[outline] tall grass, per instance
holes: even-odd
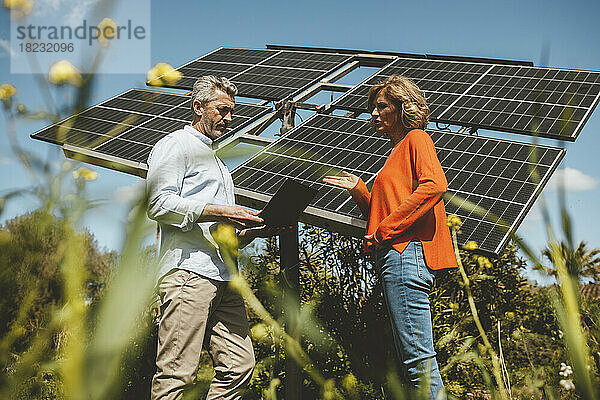
[[[120,367],[125,353],[132,341],[148,333],[137,318],[147,310],[153,295],[155,263],[142,249],[143,239],[153,231],[145,219],[146,199],[141,197],[133,206],[118,264],[110,283],[94,308],[86,304],[86,284],[85,251],[82,237],[73,232],[57,248],[59,269],[63,279],[64,302],[54,309],[46,326],[40,329],[28,348],[14,359],[13,344],[24,335],[23,325],[38,290],[34,285],[18,306],[18,315],[7,334],[0,340],[0,365],[5,366],[0,384],[0,398],[17,398],[25,383],[42,372],[50,372],[59,377],[62,396],[72,399],[111,399],[122,386],[123,372]],[[30,114],[17,106],[15,94],[2,98],[7,125],[6,129],[15,155],[37,183],[31,188],[5,193],[0,200],[0,217],[5,204],[27,191],[39,199],[42,210],[51,215],[61,215],[75,227],[98,203],[88,200],[85,183],[94,175],[76,163],[65,161],[58,170],[53,170],[51,162],[45,162],[26,152],[16,140],[15,123]],[[567,244],[567,252],[563,251],[550,221],[548,209],[542,200],[541,206],[553,265],[556,271],[560,290],[553,297],[553,305],[574,372],[574,393],[585,399],[596,399],[598,392],[594,369],[590,362],[587,331],[583,330],[578,278],[567,271],[566,265],[575,263],[571,224],[566,208],[566,201],[561,197],[562,232]],[[241,274],[235,276],[230,285],[243,295],[252,314],[262,321],[251,328],[253,339],[281,349],[299,365],[306,378],[318,387],[322,399],[357,398],[356,378],[349,374],[339,382],[327,377],[310,357],[302,341],[289,335],[284,324],[269,312]],[[484,350],[479,352],[470,351],[473,342],[466,343],[462,351],[453,357],[453,362],[470,360],[480,367],[490,397],[504,400],[512,397],[509,381],[500,346],[492,342],[493,332],[487,332],[481,322],[471,289],[475,283],[470,280],[461,260],[456,235],[461,223],[451,216],[452,237],[469,308]],[[326,331],[315,316],[310,302],[304,302],[299,315],[303,335],[318,341],[331,341]],[[232,229],[224,228],[215,235],[228,257],[231,268],[235,269],[233,260],[238,254],[236,237]],[[396,375],[390,370],[386,395],[395,399],[416,398],[420,395],[407,392]],[[92,74],[76,92],[76,102],[65,110],[66,115],[83,108],[91,91]],[[542,264],[536,253],[522,238],[512,237],[534,265]],[[264,398],[275,399],[282,381],[274,376],[263,389]],[[553,387],[542,390],[546,398],[557,398],[557,392]],[[50,122],[58,121],[59,115],[45,114]],[[41,220],[38,229],[44,230],[49,221]],[[327,351],[334,351],[342,345],[337,343]],[[473,206],[482,216],[488,213]],[[48,92],[48,87],[40,87],[43,94]],[[280,304],[285,314],[287,304]],[[56,354],[51,350],[56,343]]]

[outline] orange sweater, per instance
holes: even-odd
[[[374,181],[371,194],[362,180],[351,191],[351,195],[367,219],[367,234],[374,234],[374,240],[367,241],[366,246],[367,252],[375,244],[390,243],[398,252],[402,252],[412,238],[418,238],[422,243],[426,263],[431,270],[457,267],[449,229],[446,223],[446,214],[442,196],[447,191],[447,181],[435,151],[434,143],[427,133],[419,129],[414,129],[409,132],[394,148]]]

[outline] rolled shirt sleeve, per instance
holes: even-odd
[[[208,199],[193,199],[182,197],[183,180],[186,175],[186,165],[185,152],[176,137],[169,137],[158,142],[153,149],[148,160],[148,171],[146,181],[146,187],[149,201],[147,214],[149,218],[161,223],[179,228],[184,232],[190,231],[204,210]]]

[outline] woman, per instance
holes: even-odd
[[[386,305],[390,316],[396,350],[409,384],[416,388],[428,387],[430,397],[435,400],[439,391],[444,392],[433,345],[431,316],[428,296],[434,281],[433,270],[457,267],[446,218],[442,195],[447,189],[447,181],[437,157],[433,141],[424,130],[428,123],[429,109],[422,93],[412,81],[404,77],[395,75],[371,88],[368,95],[368,105],[376,131],[390,139],[394,148],[374,181],[371,193],[360,178],[344,171],[341,176],[327,176],[322,181],[348,190],[368,221],[366,235],[366,251],[373,254],[376,269],[381,279]]]

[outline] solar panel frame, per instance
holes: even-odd
[[[77,114],[64,119],[57,123],[41,129],[30,135],[32,138],[59,145],[67,145],[80,148],[88,153],[93,153],[100,157],[104,154],[112,159],[117,158],[132,162],[145,163],[154,144],[163,137],[191,121],[190,96],[151,90],[132,88],[90,107]],[[224,140],[272,111],[272,107],[243,103],[236,103],[236,109],[241,112],[238,116],[235,112],[228,130],[217,142]],[[57,128],[71,120],[75,122],[68,130],[65,141],[58,138]],[[114,135],[107,134],[118,125],[122,126],[123,130]],[[137,116],[140,120],[125,122],[133,115]],[[159,108],[158,114],[151,113],[154,108]],[[143,105],[147,106],[148,110],[140,111]],[[120,109],[112,108],[116,105],[121,105]],[[152,97],[145,101],[144,96]]]
[[[534,66],[533,62],[529,61],[482,57],[454,56],[434,54],[424,54],[389,51],[377,51],[358,49],[339,48],[304,46],[293,46],[274,44],[266,44],[266,49],[283,50],[289,50],[315,52],[329,53],[350,54],[360,56],[388,56],[410,58],[432,59],[443,60],[464,61],[482,63],[491,63],[505,65],[523,65]]]
[[[365,112],[367,84],[404,63],[404,68],[411,68],[417,81],[430,73],[423,65],[451,66],[434,71],[426,85],[418,84],[428,95],[433,121],[531,135],[530,123],[539,123],[542,137],[574,141],[600,101],[600,72],[535,67],[516,63],[422,57],[398,54],[389,63],[331,103],[331,108]],[[537,146],[542,152],[539,163],[543,172],[537,185],[529,182],[532,173],[522,166],[528,164],[528,144],[461,134],[427,130],[434,140],[453,192],[446,196],[446,210],[454,210],[463,220],[462,232],[488,232],[479,240],[482,253],[498,254],[509,240],[508,234],[489,228],[495,224],[457,208],[453,200],[462,192],[479,205],[511,218],[505,225],[506,231],[516,231],[564,156],[566,150],[545,146]],[[139,89],[130,89],[50,126],[33,133],[30,137],[62,145],[66,154],[87,156],[92,163],[144,176],[147,167],[144,163],[153,145],[177,121],[189,123],[189,96]],[[220,47],[177,68],[192,74],[200,66],[232,80],[241,90],[240,96],[277,100],[295,96],[354,60],[361,55],[297,49],[249,49]],[[233,171],[234,177],[247,165],[270,149],[295,140],[295,147],[281,152],[291,160],[288,165],[266,157],[259,164],[267,179],[256,182],[255,191],[242,186],[235,189],[239,203],[259,209],[267,202],[278,181],[275,177],[291,165],[300,178],[310,182],[320,179],[324,171],[336,171],[345,163],[353,161],[358,169],[343,169],[366,174],[369,186],[388,155],[380,145],[380,139],[366,142],[365,149],[370,155],[349,148],[356,144],[347,138],[342,138],[332,146],[321,145],[316,147],[293,138],[299,130],[312,128],[308,124],[319,118],[344,119],[343,128],[364,120],[320,114],[315,114]],[[356,214],[357,206],[330,187],[303,215],[302,221],[362,237],[367,222]],[[41,133],[76,117],[78,126],[71,129],[70,143],[61,143],[57,137],[42,137]],[[188,103],[169,100],[152,104],[157,113],[144,113],[142,103],[138,104],[140,92],[173,98],[186,97]],[[328,155],[328,147],[337,148],[342,156],[334,163],[312,170],[303,169],[304,160],[314,163]],[[237,126],[234,121],[220,142],[273,110],[265,106],[262,112]],[[568,107],[577,123],[563,125],[558,135],[549,133],[564,117],[563,107]],[[185,75],[173,88],[190,89],[195,79]],[[312,131],[311,140],[327,140],[326,128]],[[227,51],[244,53],[237,63],[229,63]],[[122,120],[125,129],[113,137],[108,134]],[[139,121],[129,121],[125,118],[131,112],[141,116]],[[450,137],[449,141],[467,140],[464,149],[459,142],[449,144],[441,137]],[[526,200],[517,203],[513,193],[522,193]],[[357,101],[349,106],[342,103],[353,96]],[[472,238],[463,234],[460,239],[463,243]],[[243,103],[237,103],[236,111],[243,111]],[[478,193],[461,190],[468,186]],[[445,157],[455,156],[450,165]],[[538,101],[543,95],[548,101]],[[493,249],[488,243],[498,243]],[[93,149],[85,148],[95,142]],[[487,173],[476,172],[476,167]],[[373,156],[379,162],[371,163]]]
[[[515,100],[511,100],[501,97],[477,97],[470,93],[465,93],[456,103],[443,112],[444,123],[463,124],[475,127],[499,130],[515,133],[536,135],[535,128],[529,129],[516,127],[517,123],[540,124],[540,131],[537,135],[544,137],[561,140],[575,141],[579,134],[600,100],[600,73],[592,71],[584,71],[524,66],[496,66],[477,84],[484,85],[486,80],[497,78],[501,70],[514,70],[523,69],[530,79],[515,75],[506,75],[510,78],[517,78],[524,86],[519,93],[526,89],[525,98]],[[542,71],[546,75],[553,73],[576,74],[596,74],[596,81],[589,87],[588,92],[595,84],[597,92],[584,103],[578,106],[569,106],[569,99],[558,102],[549,102],[538,100],[545,93],[549,92],[560,93],[562,97],[568,95],[590,97],[587,94],[583,95],[576,93],[548,90],[548,78],[537,78]],[[493,103],[505,108],[499,112],[496,108],[485,116],[482,122],[470,121],[465,119],[464,113],[455,118],[450,116],[454,108],[455,115],[459,110],[459,103],[469,98],[489,98],[488,103]],[[522,107],[527,103],[530,114],[524,114],[510,126],[502,123],[500,128],[494,122],[504,115],[508,118],[515,117],[513,112],[508,113],[503,112],[512,105],[516,108]],[[575,125],[561,118],[561,114],[571,109],[577,117]],[[550,129],[558,124],[559,134],[550,133]],[[570,81],[571,85],[576,85],[577,81]],[[471,91],[475,91],[478,85],[474,85]],[[540,79],[537,84],[533,79]],[[563,131],[570,132],[567,136]],[[583,80],[579,86],[583,86]],[[556,101],[561,99],[555,97]]]
[[[321,176],[343,169],[358,175],[370,186],[391,150],[388,140],[377,136],[374,131],[368,131],[366,121],[352,118],[318,114],[311,117],[237,168],[232,172],[239,204],[260,209],[287,176],[319,188],[320,192],[300,219],[304,222],[325,227],[362,237],[366,223],[352,200],[345,191],[320,183]],[[455,211],[463,220],[461,243],[479,238],[480,250],[485,253],[498,254],[511,237],[497,228],[489,228],[500,224],[479,218],[464,210],[457,210],[453,200],[462,193],[467,198],[498,213],[498,217],[506,217],[508,222],[504,224],[507,231],[515,231],[565,154],[565,150],[546,146],[536,146],[541,155],[537,169],[543,172],[537,185],[531,182],[528,157],[533,147],[527,144],[469,135],[428,130],[436,143],[436,147],[450,185],[446,203],[447,212]],[[333,145],[322,145],[333,137],[331,131],[339,121],[343,122],[334,132],[342,132]],[[336,150],[336,162],[328,163],[324,161],[328,153],[326,147]],[[474,173],[474,169],[495,171],[489,163],[497,168],[496,176]],[[477,192],[466,191],[461,186],[469,182]],[[517,200],[517,196],[509,196],[522,191],[525,200]],[[351,126],[358,131],[360,135],[349,132]],[[366,144],[363,148],[355,147],[358,142]],[[359,169],[345,164],[352,161]],[[451,155],[456,159],[447,159]],[[307,138],[308,143],[300,138]]]
[[[391,75],[390,71],[399,68],[401,63],[410,62],[431,65],[451,65],[454,72],[459,65],[464,68],[478,66],[486,71],[463,90],[452,89],[444,92],[455,83],[444,86],[444,80],[440,81],[434,91],[428,90],[429,81],[421,82],[411,73],[403,75],[413,78],[427,96],[431,112],[431,121],[500,131],[538,136],[562,140],[575,141],[584,125],[600,101],[600,72],[545,68],[522,65],[510,65],[414,58],[413,59],[400,57],[365,79],[351,90],[343,94],[331,104],[334,109],[341,109],[357,112],[367,112],[366,104],[367,92],[372,83]],[[571,78],[581,74],[588,75],[581,78],[579,86],[588,85],[587,94],[573,93],[573,98],[587,97],[587,103],[582,106],[569,106],[567,99],[563,105],[557,102],[561,98],[554,98],[552,103],[531,100],[534,92],[547,88],[551,78],[547,78],[543,89],[536,86],[536,80],[545,83],[536,77],[543,72],[545,76],[552,74],[552,79],[560,73],[565,76],[570,74]],[[507,81],[520,82],[524,85],[513,97],[525,90],[526,97],[522,99],[512,99],[506,96],[509,92],[504,86],[498,90],[505,90],[504,97],[484,97],[476,92],[489,81],[497,82],[503,75]],[[565,109],[573,109],[577,117],[576,124],[566,124],[562,127],[558,125],[559,133],[553,133],[550,128],[560,122],[560,114]],[[465,104],[469,99],[484,100],[485,104],[470,108]],[[485,109],[487,103],[498,104],[502,109]],[[515,122],[516,113],[510,108],[511,104],[518,112],[525,105],[530,108],[523,109]],[[502,116],[505,122],[511,120],[510,124],[495,123]],[[553,109],[537,111],[537,107],[549,106]],[[522,71],[521,75],[507,73],[507,71]],[[488,84],[489,90],[498,88]],[[588,96],[593,87],[595,92]],[[548,111],[548,118],[543,114]]]
[[[214,74],[226,77],[238,86],[238,96],[248,97],[274,101],[295,96],[352,60],[355,55],[283,50],[257,49],[249,49],[221,47],[205,55],[195,59],[177,68],[178,71],[190,71],[193,64],[200,62],[213,62],[227,64],[223,61],[214,61],[209,59],[216,57],[217,52],[224,51],[259,51],[270,55],[259,60],[254,63],[241,63],[233,58],[228,61],[227,66],[235,65],[238,70],[234,73],[228,69],[220,70],[214,69],[204,70],[196,76],[185,75],[181,80],[174,84],[165,84],[161,86],[191,90],[195,80],[202,75]],[[293,79],[304,81],[293,85],[282,85],[282,80],[289,83]],[[300,76],[295,78],[287,75],[304,73],[308,74],[314,72],[313,76]],[[315,63],[328,64],[328,68],[315,68]],[[271,74],[260,73],[263,70],[269,70]],[[312,67],[301,67],[311,63]],[[282,72],[278,75],[273,73]]]

